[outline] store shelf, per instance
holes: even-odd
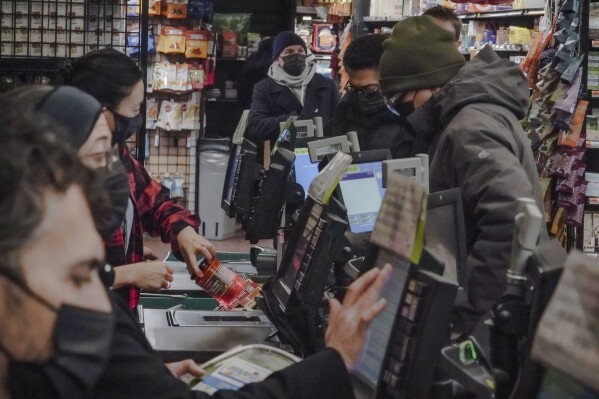
[[[297,6],[296,9],[296,14],[303,14],[316,15],[317,13],[315,7],[309,7],[301,6]]]
[[[242,62],[246,61],[246,59],[245,57],[241,58],[225,57],[217,57],[217,62],[220,61],[240,62]]]
[[[208,102],[227,103],[237,103],[238,101],[237,99],[221,98],[206,98],[207,103]]]
[[[364,17],[363,21],[366,23],[395,23],[400,21],[406,18],[407,17],[401,16],[366,16],[368,17]]]
[[[473,13],[464,14],[457,16],[461,19],[469,20],[484,19],[516,18],[519,17],[531,17],[540,16],[544,15],[544,9],[520,9],[518,10],[514,10],[496,11]]]

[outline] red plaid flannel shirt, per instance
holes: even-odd
[[[121,159],[128,173],[131,192],[130,198],[133,203],[134,213],[128,250],[125,255],[125,237],[121,227],[117,228],[110,238],[105,240],[107,262],[114,266],[143,262],[143,233],[147,232],[150,236],[160,236],[163,242],[170,243],[173,253],[178,254],[179,250],[176,240],[177,234],[186,227],[191,226],[196,230],[200,224],[200,220],[198,216],[171,201],[169,190],[151,178],[147,172],[131,155],[125,144],[120,150]],[[135,287],[125,287],[119,290],[131,308],[135,308],[139,302],[140,290]]]

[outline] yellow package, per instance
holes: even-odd
[[[197,30],[195,31],[188,31],[185,33],[186,41],[186,45],[185,58],[206,58],[208,51],[208,31],[203,31]]]
[[[161,0],[149,0],[148,13],[148,15],[153,16],[158,16],[161,14],[162,8],[162,4]]]
[[[157,51],[168,54],[185,54],[185,28],[169,27],[163,27],[158,42]]]

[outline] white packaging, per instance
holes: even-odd
[[[16,29],[15,34],[15,41],[18,42],[28,42],[29,40],[29,29],[25,27],[21,27]]]
[[[22,57],[27,56],[28,49],[28,45],[25,43],[19,42],[15,42],[14,45],[14,55],[17,57]]]
[[[43,10],[42,3],[38,3],[34,2],[31,5],[30,16],[30,20],[31,28],[34,29],[38,29],[42,27],[43,25],[43,18],[42,20]]]
[[[71,58],[77,58],[83,56],[84,52],[84,46],[81,44],[69,44],[68,47],[69,52],[68,56]]]
[[[29,44],[29,56],[32,57],[41,57],[42,55],[42,44],[38,42],[33,42]]]
[[[29,42],[32,43],[41,43],[42,41],[42,29],[41,27],[39,28],[31,29],[29,32]]]
[[[8,42],[13,42],[14,40],[14,30],[11,28],[2,26],[1,30],[0,31],[0,40],[3,42],[7,41]]]
[[[1,42],[0,45],[0,55],[7,56],[13,56],[13,43],[9,43]]]
[[[17,28],[29,28],[29,6],[27,2],[20,1],[16,3],[15,12],[14,26]]]
[[[83,31],[72,31],[70,32],[71,36],[70,39],[70,43],[75,44],[84,44],[85,34]]]

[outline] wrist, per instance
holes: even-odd
[[[113,288],[121,288],[121,287],[134,285],[135,280],[136,268],[136,264],[130,264],[126,265],[115,267],[115,277],[114,281]]]

